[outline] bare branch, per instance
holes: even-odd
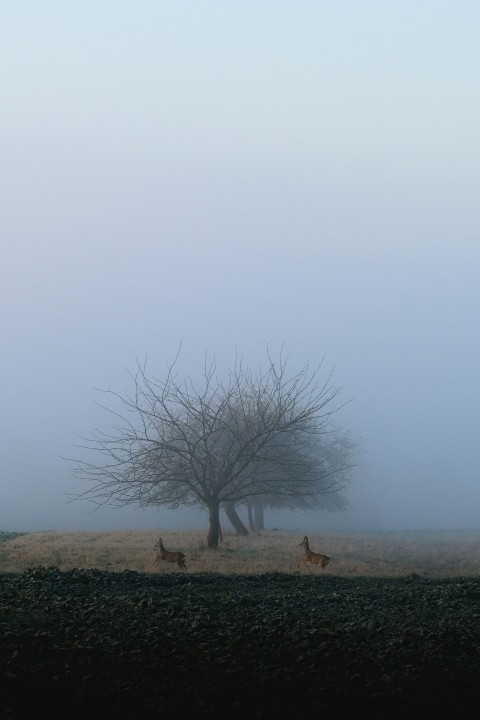
[[[343,405],[337,402],[342,389],[333,385],[333,371],[322,381],[320,377],[323,361],[312,371],[308,364],[292,375],[287,372],[287,357],[280,353],[279,362],[274,362],[267,348],[268,365],[252,373],[237,352],[234,365],[224,381],[218,378],[215,356],[209,361],[205,356],[202,385],[198,389],[189,377],[180,383],[175,376],[180,347],[163,380],[147,375],[146,360],[137,363],[136,373],[128,373],[133,388],[121,394],[110,390],[99,390],[108,400],[99,404],[114,420],[108,433],[96,431],[77,448],[94,456],[89,462],[84,458],[75,461],[74,476],[89,483],[89,489],[69,497],[73,499],[87,499],[96,504],[178,507],[182,505],[199,505],[206,508],[213,524],[221,502],[243,502],[252,497],[275,498],[274,502],[300,506],[315,506],[322,494],[340,492],[347,480],[348,462],[355,448],[339,444],[340,433],[332,434],[331,419]]]

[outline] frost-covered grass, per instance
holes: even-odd
[[[0,533],[0,572],[22,572],[28,568],[54,566],[63,571],[78,568],[118,571],[131,570],[139,572],[182,572],[178,567],[161,561],[155,563],[156,552],[154,546],[160,535],[167,550],[180,550],[186,554],[187,573],[255,574],[277,572],[292,574],[321,574],[348,577],[362,576],[377,577],[399,577],[412,574],[435,578],[480,576],[480,531],[465,531],[443,530],[434,531],[355,533],[325,532],[308,535],[312,550],[331,556],[331,562],[323,571],[317,566],[297,566],[302,554],[301,542],[303,535],[293,532],[268,530],[257,536],[240,537],[232,533],[226,533],[217,550],[208,550],[206,540],[207,531],[175,531],[159,529],[155,531],[71,532]]]

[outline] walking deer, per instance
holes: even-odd
[[[181,552],[177,551],[167,551],[164,547],[161,536],[158,541],[153,548],[158,551],[156,557],[152,565],[161,560],[171,563],[176,563],[181,569],[186,569],[185,560],[185,554]]]
[[[298,567],[302,562],[306,567],[308,562],[318,565],[323,569],[328,565],[330,561],[330,557],[324,554],[319,554],[314,552],[310,549],[309,544],[308,537],[304,535],[303,541],[299,545],[304,547],[304,554],[298,563]]]

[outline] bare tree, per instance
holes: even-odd
[[[219,511],[222,503],[234,505],[256,497],[274,496],[291,502],[308,501],[324,471],[321,463],[315,463],[312,452],[302,452],[328,431],[329,420],[341,407],[335,403],[341,389],[332,385],[332,372],[322,383],[319,378],[322,363],[311,371],[308,364],[292,375],[287,374],[287,360],[281,355],[276,364],[267,351],[268,364],[254,373],[238,358],[224,382],[218,377],[215,360],[205,363],[201,389],[197,388],[189,377],[180,383],[176,378],[175,369],[178,356],[168,368],[164,379],[147,376],[146,363],[137,365],[136,374],[130,373],[133,389],[122,394],[109,390],[100,391],[109,396],[110,404],[101,406],[115,417],[115,424],[108,433],[96,431],[77,446],[94,452],[94,461],[75,460],[74,477],[90,482],[88,489],[72,497],[88,499],[98,505],[166,506],[172,508],[187,505],[203,506],[209,513],[208,547],[217,548],[220,534]]]
[[[226,514],[228,519],[236,531],[238,535],[242,535],[245,536],[249,534],[248,530],[239,516],[236,510],[234,501],[225,501],[222,503],[222,507]]]
[[[259,533],[264,529],[264,509],[275,510],[286,509],[331,512],[336,512],[346,509],[348,503],[342,492],[349,482],[349,473],[356,465],[355,460],[361,449],[360,439],[354,437],[349,433],[331,426],[328,432],[323,432],[321,438],[315,437],[311,440],[311,447],[301,451],[311,453],[310,466],[313,470],[315,478],[309,497],[297,496],[257,495],[244,501],[239,505],[246,505],[248,521],[248,530],[241,520],[233,503],[229,504],[228,510],[224,506],[227,516],[237,533],[245,535],[249,532]],[[300,445],[296,433],[292,433],[293,442],[290,446],[290,454],[296,454]],[[304,455],[303,463],[307,468]]]

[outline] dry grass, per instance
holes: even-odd
[[[375,577],[399,577],[415,574],[435,578],[464,577],[480,576],[480,531],[438,531],[374,533],[348,533],[328,532],[309,535],[311,548],[316,552],[325,553],[331,557],[331,564],[323,570],[316,566],[298,567],[298,561],[302,554],[301,541],[304,535],[283,531],[266,531],[259,536],[240,537],[227,533],[216,551],[208,550],[205,531],[154,531],[78,532],[39,532],[21,535],[0,543],[0,572],[20,573],[29,568],[54,566],[62,570],[86,568],[120,572],[126,570],[141,572],[182,572],[176,565],[160,562],[153,564],[156,556],[154,546],[160,534],[167,550],[182,551],[186,554],[187,573],[211,572],[224,574],[299,573],[322,574],[346,577],[364,576]]]

